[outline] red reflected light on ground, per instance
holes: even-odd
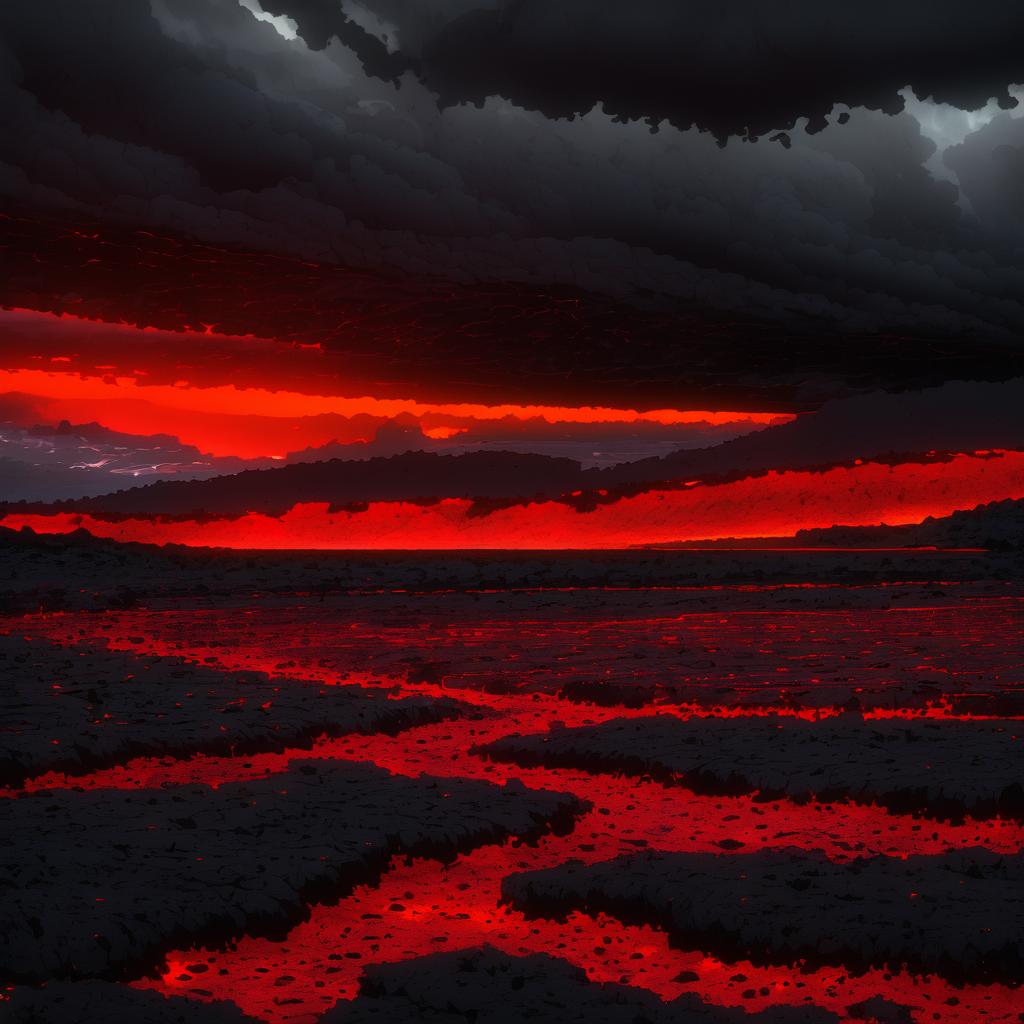
[[[557,865],[570,857],[594,861],[644,849],[692,851],[753,850],[793,846],[821,849],[836,861],[873,853],[897,856],[979,846],[1012,854],[1024,841],[1022,825],[997,819],[953,824],[893,814],[874,806],[705,796],[648,781],[559,769],[529,769],[489,762],[469,752],[471,747],[511,733],[543,731],[556,722],[574,726],[645,711],[578,706],[547,692],[497,694],[475,689],[458,695],[492,711],[492,717],[437,723],[390,736],[350,736],[316,742],[312,750],[231,758],[149,759],[72,780],[41,778],[35,784],[128,787],[255,778],[284,769],[291,756],[373,761],[395,773],[470,777],[573,792],[594,804],[569,836],[548,836],[532,848],[510,843],[479,849],[446,866],[430,860],[394,861],[378,886],[364,886],[334,905],[319,905],[281,941],[246,937],[226,949],[191,948],[174,951],[159,976],[135,984],[198,999],[227,998],[266,1021],[311,1023],[336,1000],[355,997],[363,966],[489,943],[511,954],[546,952],[583,967],[592,979],[641,986],[667,999],[691,991],[714,1003],[756,1010],[773,1005],[812,1002],[841,1013],[852,1004],[878,994],[915,1008],[917,1022],[1013,1021],[1020,992],[1005,985],[955,987],[940,978],[874,970],[855,975],[839,967],[808,969],[802,963],[774,966],[720,960],[695,949],[676,949],[658,929],[628,925],[610,917],[573,914],[564,921],[531,920],[499,903],[501,879],[511,872]],[[290,656],[285,672],[302,677],[398,687],[396,695],[451,692],[436,684],[340,677],[337,667],[324,668],[320,655],[336,649],[339,621],[275,608],[245,613],[249,626],[230,633],[231,643],[206,648],[201,638],[216,636],[220,612],[131,612],[45,616],[22,620],[24,631],[61,640],[93,639],[131,650],[183,655],[224,665],[282,672],[280,658]],[[934,622],[934,611],[895,611],[902,633],[919,635]],[[965,608],[964,637],[975,637],[986,616]],[[813,616],[824,632],[847,621],[847,612]],[[867,626],[886,613],[871,610],[848,613],[849,620]],[[487,632],[470,621],[480,643],[498,649]],[[942,609],[949,632],[955,628],[957,609]],[[382,645],[400,642],[387,630],[377,638]],[[717,613],[700,617],[710,629],[720,617]],[[412,649],[423,641],[413,632]]]

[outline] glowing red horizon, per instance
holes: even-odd
[[[220,335],[207,325],[202,331],[172,331],[22,309],[0,311],[0,322],[12,346],[7,365],[0,369],[0,395],[13,392],[34,400],[49,420],[94,421],[119,432],[144,434],[167,433],[213,456],[272,457],[334,441],[368,440],[366,418],[382,422],[401,416],[413,417],[429,437],[447,438],[473,426],[498,423],[601,424],[680,426],[689,425],[760,427],[793,420],[793,413],[720,409],[636,408],[623,406],[431,400],[420,385],[377,384],[346,373],[344,364],[317,345],[296,345],[253,336]],[[341,420],[356,421],[348,429]]]
[[[778,471],[714,486],[698,485],[676,490],[652,490],[583,512],[556,500],[534,501],[478,515],[468,499],[448,498],[427,505],[410,502],[371,502],[364,511],[332,511],[327,503],[300,503],[281,516],[251,513],[244,516],[195,520],[165,517],[108,517],[69,512],[7,514],[0,525],[58,534],[84,528],[97,536],[115,540],[245,549],[432,550],[533,550],[616,549],[681,541],[794,535],[797,531],[834,526],[906,525],[1005,498],[1024,498],[1024,452],[1003,452],[957,455],[942,463],[869,463],[820,471]]]

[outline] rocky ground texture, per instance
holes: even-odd
[[[507,737],[480,748],[485,756],[526,766],[537,765],[650,776],[706,794],[756,793],[767,799],[840,800],[879,804],[896,811],[962,819],[966,815],[1024,818],[1024,770],[1021,758],[1024,724],[1016,720],[997,721],[867,719],[852,714],[816,721],[784,716],[681,719],[666,715],[608,721],[596,726],[560,729],[541,735]]]
[[[501,1024],[520,1020],[663,1024],[1020,1024],[1022,796],[1018,737],[1024,716],[1024,578],[1013,552],[657,551],[567,555],[291,555],[189,551],[0,532],[0,762],[0,1018],[22,1024],[220,1022]]]

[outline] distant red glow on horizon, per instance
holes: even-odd
[[[790,412],[717,409],[643,408],[602,404],[562,404],[482,400],[477,388],[474,401],[438,400],[430,382],[383,380],[369,366],[320,346],[245,335],[218,334],[208,323],[189,330],[173,331],[26,309],[0,310],[0,328],[5,344],[0,374],[0,399],[5,394],[32,408],[35,422],[94,422],[126,434],[169,434],[211,456],[273,457],[338,441],[343,444],[372,439],[378,425],[399,416],[412,417],[429,438],[444,441],[479,426],[501,424],[503,428],[595,425],[689,429],[697,436],[704,430],[734,426],[741,432],[794,419]]]
[[[244,517],[203,521],[130,518],[114,521],[76,513],[7,515],[0,524],[15,529],[26,526],[43,533],[65,533],[83,527],[96,535],[117,540],[250,549],[599,549],[729,537],[792,536],[796,531],[837,525],[904,525],[1004,498],[1024,498],[1024,452],[1010,451],[985,456],[959,455],[940,463],[864,464],[819,472],[797,471],[774,472],[719,485],[646,492],[581,513],[558,501],[533,502],[479,515],[470,514],[472,501],[449,498],[430,505],[401,502],[376,502],[360,512],[330,512],[327,503],[297,504],[281,517],[250,513]]]
[[[392,417],[407,413],[418,416],[434,413],[478,420],[499,420],[510,416],[522,419],[539,418],[552,423],[623,423],[652,422],[668,425],[699,423],[718,425],[740,421],[766,425],[795,418],[780,413],[667,409],[645,410],[596,406],[568,406],[461,403],[436,403],[406,399],[312,394],[267,388],[242,388],[229,384],[199,388],[183,381],[171,385],[147,384],[142,377],[91,377],[68,373],[21,369],[0,371],[0,391],[20,391],[48,398],[102,401],[143,398],[171,409],[218,413],[288,417],[333,414],[348,416],[367,414]]]

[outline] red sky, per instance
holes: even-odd
[[[438,436],[464,428],[518,420],[550,424],[693,425],[756,427],[791,418],[776,412],[686,409],[653,409],[431,401],[410,384],[408,394],[397,393],[395,384],[382,385],[378,395],[362,379],[348,384],[336,357],[320,349],[212,333],[162,331],[19,310],[0,312],[0,326],[8,343],[0,378],[0,392],[28,396],[36,413],[50,421],[95,422],[128,433],[170,433],[212,455],[275,456],[337,440],[345,442],[373,437],[366,416],[382,421],[404,414],[414,416],[428,433]]]
[[[477,437],[492,427],[501,437],[520,429],[533,438],[554,426],[600,424],[625,431],[642,425],[698,431],[731,424],[749,430],[790,418],[775,412],[689,409],[653,409],[436,401],[411,384],[405,393],[393,382],[382,382],[378,393],[355,375],[350,383],[338,355],[314,346],[200,332],[165,331],[17,310],[0,313],[5,344],[0,363],[0,401],[35,422],[96,422],[127,433],[168,433],[213,455],[273,456],[334,441],[371,439],[378,425],[397,415],[412,417],[433,437],[472,429]],[[536,503],[480,516],[467,516],[468,502],[450,499],[429,507],[399,503],[373,503],[366,512],[329,514],[324,505],[298,505],[281,520],[258,515],[209,523],[104,522],[77,516],[10,516],[3,525],[62,531],[83,525],[98,534],[122,539],[238,547],[443,548],[524,548],[613,547],[681,540],[792,534],[795,530],[835,525],[904,524],[1009,497],[1024,497],[1024,454],[1009,451],[998,458],[955,457],[951,462],[889,466],[873,463],[821,473],[781,472],[719,486],[655,492],[620,500],[583,515],[557,502]]]

